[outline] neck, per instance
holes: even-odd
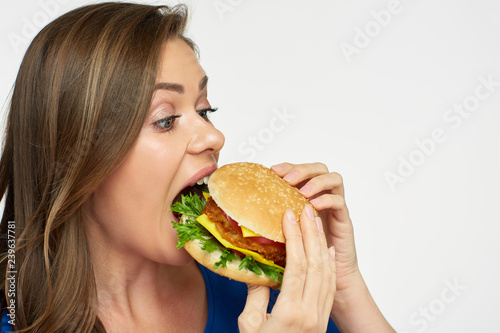
[[[100,239],[102,235],[89,234],[89,248],[92,259],[97,291],[97,314],[105,326],[108,332],[120,332],[129,331],[132,327],[140,331],[151,331],[160,332],[167,327],[176,327],[184,329],[186,324],[197,324],[195,331],[203,330],[208,313],[208,307],[205,286],[202,274],[194,261],[178,266],[159,263],[117,247]],[[191,311],[185,311],[186,308],[195,309],[199,317],[194,319]],[[184,318],[186,313],[191,313],[191,318]]]
[[[132,305],[143,298],[148,300],[149,303],[155,300],[159,301],[171,299],[182,293],[191,286],[196,279],[193,278],[200,274],[198,267],[192,262],[183,266],[173,266],[159,263],[144,259],[140,260],[135,260],[131,258],[124,258],[120,255],[109,253],[105,257],[94,260],[94,269],[99,303],[114,304],[124,304],[129,303]]]

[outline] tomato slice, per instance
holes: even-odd
[[[277,242],[271,240],[264,237],[248,237],[247,239],[251,240],[258,243],[266,245],[273,245],[279,247],[285,248],[287,246],[283,243]]]
[[[241,235],[242,233],[241,228],[237,222],[230,217],[224,212],[224,214],[226,218],[233,228],[239,232]]]

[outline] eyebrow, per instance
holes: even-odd
[[[159,89],[163,90],[167,90],[176,92],[180,94],[184,94],[185,93],[185,89],[183,85],[177,83],[172,83],[162,82],[155,84],[154,90],[158,90]],[[208,77],[205,75],[201,80],[199,84],[199,89],[200,91],[204,89],[207,85],[208,81]]]

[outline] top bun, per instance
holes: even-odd
[[[217,169],[210,177],[208,183],[210,194],[214,200],[222,210],[241,225],[273,241],[284,243],[285,239],[282,230],[282,217],[288,207],[293,211],[298,221],[302,210],[309,202],[299,193],[298,189],[290,185],[268,168],[256,163],[241,162],[225,165]]]

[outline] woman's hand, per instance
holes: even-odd
[[[255,285],[248,285],[248,295],[245,307],[239,318],[238,323],[241,332],[279,332],[285,329],[287,333],[292,332],[325,332],[327,327],[336,290],[335,253],[333,248],[328,249],[321,219],[314,216],[312,205],[306,205],[300,217],[300,228],[294,215],[289,209],[283,217],[283,230],[286,241],[286,255],[287,265],[284,273],[281,291],[271,313],[267,315],[267,308],[269,300],[269,288]]]
[[[331,314],[337,326],[341,331],[350,332],[368,331],[373,332],[395,332],[385,319],[371,296],[359,270],[354,241],[353,227],[345,201],[343,179],[338,173],[331,173],[325,165],[320,163],[294,165],[289,163],[281,163],[271,168],[291,185],[298,187],[303,196],[307,198],[318,212],[323,222],[327,244],[335,248],[336,286],[335,302]]]
[[[342,292],[347,289],[353,284],[353,280],[358,278],[359,272],[354,241],[353,226],[349,215],[344,196],[344,192],[343,179],[338,173],[330,172],[324,164],[319,163],[294,165],[289,163],[283,163],[271,167],[275,172],[292,186],[297,186],[301,194],[310,201],[313,206],[318,212],[323,222],[328,246],[334,246],[336,255],[337,285],[337,292]]]

